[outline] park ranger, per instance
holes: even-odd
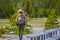
[[[24,11],[21,9],[19,9],[16,17],[16,24],[18,25],[19,33],[19,40],[22,40],[23,36],[23,33],[25,24],[26,16],[24,15]]]

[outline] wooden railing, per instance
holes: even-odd
[[[60,34],[60,27],[59,29],[55,29],[47,30],[43,32],[31,34],[27,35],[27,38],[30,38],[30,40],[44,40],[50,37],[52,37]]]

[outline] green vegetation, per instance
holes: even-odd
[[[15,13],[16,9],[17,8],[13,6],[15,5],[9,0],[4,1],[6,0],[0,0],[0,18],[10,18],[10,15],[13,15]]]
[[[44,26],[46,21],[47,22],[47,18],[32,18],[33,19],[27,22],[28,25],[31,25],[32,27],[39,27],[39,28],[43,28],[47,26]],[[17,35],[18,34],[18,27],[16,26],[15,28],[14,26],[6,26],[6,28],[3,28],[4,31],[4,34],[9,34],[9,32],[13,31],[15,35],[16,34]],[[25,27],[24,34],[28,34],[28,33],[31,33],[31,31],[28,30],[31,30],[31,26],[30,29],[27,28],[27,26]],[[7,19],[6,22],[3,23],[1,23],[2,25],[7,23]],[[58,18],[58,21],[60,23],[60,18]],[[0,33],[2,33],[2,31],[0,31]],[[1,26],[0,26],[1,27]],[[48,27],[48,26],[47,27]]]
[[[50,16],[50,14],[51,9],[55,9],[57,12],[55,13],[59,16],[58,17],[60,16],[60,0],[5,0],[7,1],[3,0],[0,0],[0,18],[10,18],[10,16],[14,15],[16,13],[17,9],[22,7],[25,11],[27,14],[26,15],[30,17],[48,17],[49,14]]]
[[[57,11],[53,9],[52,8],[51,13],[48,17],[45,24],[45,28],[46,30],[49,29],[59,28],[59,23],[57,19],[56,12]]]
[[[59,22],[57,21],[58,17],[60,17],[60,0],[0,0],[0,18],[4,18],[5,19],[5,18],[9,20],[9,23],[10,25],[7,26],[6,28],[4,28],[4,30],[2,28],[0,29],[0,36],[1,34],[8,33],[12,31],[14,32],[14,34],[18,34],[18,30],[17,30],[16,22],[15,22],[16,14],[17,14],[17,9],[20,8],[24,9],[25,15],[28,16],[29,18],[44,18],[44,17],[47,18],[45,25],[44,25],[44,21],[43,20],[45,20],[45,19],[42,20],[42,22],[41,21],[38,21],[36,22],[36,19],[33,20],[33,22],[31,20],[27,22],[30,22],[30,24],[34,24],[35,23],[35,24],[39,24],[41,26],[42,23],[47,31],[47,29],[59,28]],[[27,26],[26,26],[28,23],[26,22],[26,25],[25,25],[26,27],[25,27],[24,34],[27,34],[27,33],[32,33],[30,32],[30,29],[27,28]],[[0,24],[2,24],[1,22]],[[14,26],[16,27],[14,28]],[[38,19],[41,20],[41,19]],[[34,21],[35,20],[35,21]],[[8,23],[7,23],[8,24]],[[0,26],[1,26],[1,25]],[[3,30],[3,31],[2,30]]]
[[[0,37],[1,37],[4,31],[1,27],[0,30]]]

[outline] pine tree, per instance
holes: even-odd
[[[45,24],[45,28],[46,30],[50,29],[59,28],[59,23],[57,19],[56,11],[57,10],[53,9],[51,10],[51,14],[49,15]]]

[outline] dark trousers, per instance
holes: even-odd
[[[23,36],[24,26],[25,28],[25,23],[21,24],[19,24],[19,28],[18,26],[19,32],[19,40],[22,40]]]

